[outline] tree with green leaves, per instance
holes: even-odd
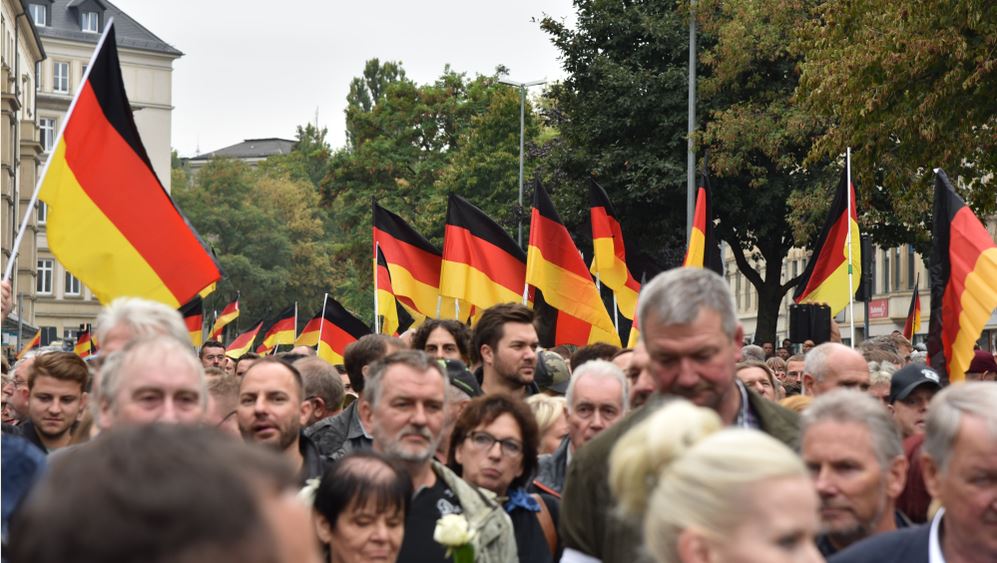
[[[997,164],[997,4],[988,0],[893,0],[886,2],[867,1],[819,2],[817,16],[804,22],[799,45],[805,54],[798,96],[805,106],[829,125],[817,139],[810,154],[811,161],[832,157],[850,146],[853,151],[852,174],[870,186],[866,225],[880,243],[889,246],[915,241],[923,252],[928,248],[934,167],[941,167],[962,186],[967,203],[982,217],[997,209],[997,183],[992,180]]]

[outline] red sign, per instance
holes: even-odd
[[[889,298],[882,298],[880,299],[874,299],[869,301],[869,319],[884,319],[889,318]]]

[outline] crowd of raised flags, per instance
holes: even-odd
[[[251,350],[268,354],[281,345],[312,344],[328,361],[340,360],[346,345],[369,332],[398,334],[430,317],[472,322],[478,312],[501,302],[522,301],[538,311],[541,345],[550,347],[561,344],[621,343],[621,332],[632,345],[637,337],[636,304],[641,285],[629,268],[620,222],[605,191],[593,181],[590,187],[593,258],[587,266],[542,184],[535,183],[528,247],[525,253],[502,228],[468,200],[450,195],[442,251],[396,214],[372,202],[372,260],[374,267],[374,326],[369,327],[329,295],[298,335],[298,305],[294,303],[271,319],[258,321],[228,344],[228,355],[236,357]],[[113,25],[109,25],[95,52],[34,196],[48,204],[47,239],[53,254],[105,304],[119,296],[141,296],[181,309],[195,345],[204,341],[205,316],[202,297],[213,291],[223,275],[216,261],[158,181],[136,130],[121,78]],[[932,366],[953,379],[960,379],[972,356],[972,346],[997,303],[997,247],[988,232],[952,187],[944,171],[937,170],[931,265],[931,308],[928,350]],[[851,303],[861,266],[856,194],[848,164],[794,298],[797,303],[827,303],[835,315]],[[684,265],[722,270],[710,184],[704,167]],[[213,321],[206,338],[217,339],[239,314],[238,295]],[[920,321],[920,299],[915,290],[905,332],[912,334]],[[88,330],[81,331],[75,350],[83,357],[96,351]],[[600,293],[600,283],[613,290],[613,306],[608,309]],[[19,353],[38,345],[38,334]],[[629,321],[630,327],[619,327],[619,316]]]

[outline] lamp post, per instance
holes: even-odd
[[[520,92],[521,109],[520,114],[520,145],[519,168],[519,184],[518,199],[520,210],[523,208],[524,167],[524,148],[525,126],[525,104],[527,87],[545,84],[546,80],[538,80],[527,82],[518,82],[503,78],[497,80],[501,83],[519,88]],[[522,248],[522,216],[521,212],[517,214],[517,237],[518,245]]]

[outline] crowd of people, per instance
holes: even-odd
[[[179,313],[162,304],[124,297],[104,307],[93,328],[101,353],[84,361],[71,352],[38,348],[5,370],[3,390],[3,559],[14,562],[117,561],[248,562],[455,561],[678,562],[996,562],[997,544],[997,365],[990,351],[978,350],[964,382],[949,385],[900,334],[868,339],[855,349],[837,342],[746,345],[727,283],[709,270],[680,268],[659,275],[644,286],[639,300],[640,342],[631,350],[603,344],[540,349],[534,313],[522,304],[500,304],[483,311],[472,329],[456,321],[430,319],[403,336],[369,334],[346,347],[343,365],[329,365],[306,346],[264,357],[251,353],[231,359],[220,341],[193,347]]]

